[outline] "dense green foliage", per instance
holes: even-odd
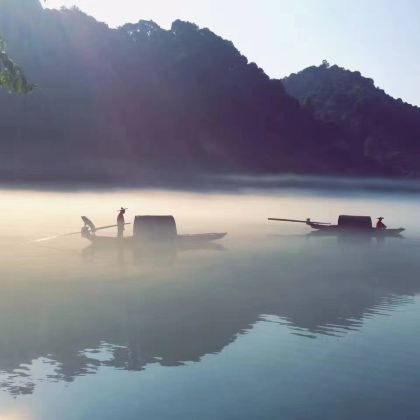
[[[0,36],[0,87],[5,89],[9,92],[25,94],[32,92],[35,86],[33,84],[29,83],[23,71],[9,56],[6,51],[6,43]],[[3,0],[4,5],[0,4],[0,14],[1,12],[1,6],[7,7],[6,2],[9,0]]]
[[[404,102],[400,99],[394,99],[375,86],[373,80],[364,77],[358,72],[352,72],[336,66],[331,66],[325,61],[321,66],[308,68],[283,80],[286,90],[300,101],[302,105],[315,115],[317,119],[337,125],[340,129],[342,141],[341,147],[349,154],[360,161],[364,159],[380,165],[397,174],[418,174],[420,170],[420,109]]]
[[[23,72],[20,67],[15,64],[6,52],[6,45],[4,41],[0,37],[0,86],[10,92],[21,93],[25,94],[29,93],[33,90],[34,86],[28,82]]]

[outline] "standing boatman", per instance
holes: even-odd
[[[380,217],[377,219],[378,221],[376,225],[376,229],[381,230],[387,229],[387,226],[381,221],[385,219],[382,217]]]
[[[118,239],[123,239],[124,235],[125,225],[125,220],[124,215],[127,209],[122,207],[121,207],[117,218],[118,236],[117,234]]]

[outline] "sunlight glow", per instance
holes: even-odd
[[[9,410],[11,411],[1,412],[0,410],[0,420],[34,420],[35,418],[33,415],[28,412],[20,410]]]

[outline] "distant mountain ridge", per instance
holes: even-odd
[[[0,33],[7,41],[9,51],[38,87],[32,95],[23,98],[0,93],[0,180],[38,179],[95,180],[136,180],[149,171],[171,175],[182,173],[231,173],[266,174],[295,173],[357,175],[400,175],[420,172],[415,158],[410,159],[389,140],[386,158],[379,158],[375,148],[381,150],[383,138],[377,136],[368,141],[352,131],[358,125],[359,113],[352,114],[355,122],[342,125],[335,111],[327,118],[325,108],[321,105],[329,95],[316,95],[309,84],[300,82],[301,73],[283,81],[270,79],[255,63],[250,63],[232,44],[208,30],[187,22],[175,21],[169,30],[162,29],[155,22],[143,21],[113,29],[76,9],[43,10],[38,0],[0,0]],[[416,136],[405,139],[404,147],[417,148]],[[418,109],[407,111],[401,104],[401,119],[410,112],[417,116]],[[314,85],[321,83],[313,73]],[[302,99],[311,96],[312,105]]]
[[[418,174],[420,170],[420,108],[403,102],[401,99],[395,99],[388,95],[381,89],[376,87],[373,80],[362,76],[359,72],[352,72],[335,65],[331,66],[325,61],[320,67],[313,66],[282,80],[287,92],[298,99],[303,107],[313,114],[317,119],[326,123],[332,123],[339,127],[342,139],[342,148],[348,151],[348,154],[360,159],[370,159],[388,168],[398,174]]]

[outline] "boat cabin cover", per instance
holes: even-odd
[[[338,221],[338,227],[339,227],[347,229],[372,229],[372,221],[371,217],[367,216],[358,216],[340,215]]]
[[[134,236],[135,240],[150,241],[172,241],[177,238],[178,234],[175,220],[173,216],[136,216],[134,223]]]

